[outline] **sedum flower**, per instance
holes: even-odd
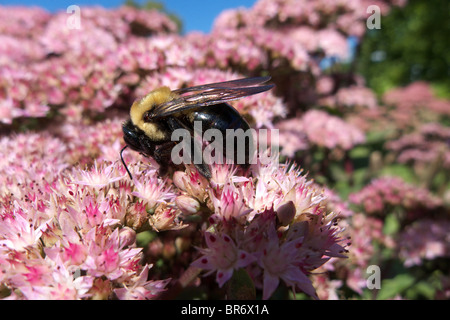
[[[93,187],[98,189],[103,188],[114,182],[121,180],[124,176],[117,176],[117,164],[113,163],[109,165],[105,165],[98,167],[96,160],[93,167],[88,171],[79,169],[75,170],[74,174],[71,179],[75,183],[79,185],[84,185]],[[78,175],[79,176],[79,180],[75,177]]]
[[[156,209],[154,214],[149,217],[149,224],[157,231],[174,230],[178,230],[187,227],[179,218],[181,211],[174,207],[169,206],[165,203],[161,203]]]
[[[278,240],[278,236],[274,228],[270,228],[267,240],[261,247],[258,253],[258,263],[264,271],[263,280],[263,299],[268,299],[279,285],[281,279],[294,290],[297,287],[313,297],[317,298],[316,294],[311,282],[303,271],[299,263],[299,256],[302,252],[300,249],[303,244],[304,237],[302,236],[280,244]]]
[[[422,264],[424,260],[432,260],[440,257],[447,258],[450,256],[450,238],[448,230],[450,229],[450,222],[446,219],[433,220],[426,218],[417,221],[407,227],[400,235],[398,246],[399,250],[399,254],[403,261],[405,266],[409,267]],[[420,233],[420,237],[416,236]]]
[[[135,187],[136,191],[131,194],[145,201],[148,210],[154,209],[159,203],[164,203],[165,201],[174,198],[173,193],[170,192],[170,187],[166,186],[164,181],[159,180],[156,175],[156,171],[154,170],[144,174],[138,179],[134,179]]]
[[[142,269],[140,274],[134,279],[132,285],[128,286],[126,285],[122,288],[118,288],[114,290],[115,293],[120,300],[146,300],[156,298],[159,294],[165,290],[165,288],[170,281],[170,279],[154,281],[148,281],[148,273],[151,266],[147,265]]]
[[[1,216],[0,233],[0,246],[12,249],[19,251],[23,251],[30,247],[38,246],[40,238],[50,222],[51,219],[37,224],[33,219],[27,219],[28,215],[26,211],[25,212],[18,208],[17,209],[18,204],[16,201],[13,212]]]
[[[189,215],[197,213],[200,209],[200,203],[195,199],[189,196],[184,195],[180,195],[175,198],[175,203],[179,209],[183,212],[183,214]]]
[[[205,177],[201,176],[195,169],[187,168],[186,172],[180,171],[176,171],[173,176],[173,181],[176,186],[181,190],[185,192],[189,195],[197,199],[202,203],[205,202],[207,195],[207,190],[208,182]]]
[[[88,274],[98,277],[103,276],[111,280],[115,280],[119,278],[124,278],[126,279],[135,273],[135,265],[140,259],[141,248],[124,248],[124,244],[120,244],[119,229],[115,229],[109,236],[105,236],[105,232],[108,231],[101,227],[99,228],[94,228],[85,236],[88,241],[88,255],[85,261],[81,267],[81,269],[86,270]],[[95,240],[100,237],[101,243]]]
[[[205,232],[205,239],[207,247],[199,250],[204,255],[195,261],[190,265],[207,270],[211,270],[207,273],[212,273],[216,271],[216,280],[220,287],[222,287],[224,283],[230,279],[235,269],[245,267],[256,260],[254,257],[245,251],[238,248],[232,239],[226,234],[223,235],[215,233]]]

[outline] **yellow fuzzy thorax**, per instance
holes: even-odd
[[[145,132],[147,136],[151,137],[154,139],[164,139],[164,134],[158,130],[156,124],[143,121],[143,117],[144,113],[152,109],[154,106],[159,105],[172,100],[178,97],[178,95],[172,92],[169,87],[165,86],[160,88],[159,88],[152,91],[140,100],[136,100],[131,107],[130,112],[130,116],[132,123]]]

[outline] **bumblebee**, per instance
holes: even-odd
[[[160,175],[165,175],[171,163],[171,153],[177,142],[171,140],[172,132],[177,129],[187,129],[192,139],[194,138],[194,125],[195,121],[201,121],[203,133],[208,129],[218,129],[225,138],[227,129],[241,129],[245,131],[250,129],[249,125],[236,109],[226,102],[270,90],[275,85],[269,84],[263,85],[271,77],[254,77],[222,82],[214,83],[172,90],[165,86],[152,91],[142,98],[134,102],[130,110],[130,119],[124,123],[122,128],[126,145],[121,152],[121,158],[123,163],[122,151],[128,147],[146,156],[152,157],[160,166]],[[211,175],[209,167],[204,160],[199,163],[193,163],[200,174],[209,179]],[[243,166],[248,167],[250,156],[246,156]],[[127,168],[127,174],[131,175]]]

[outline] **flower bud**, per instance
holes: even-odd
[[[136,238],[136,232],[132,229],[128,227],[123,227],[119,232],[120,246],[123,247],[127,247],[132,246],[135,244]]]
[[[187,190],[185,184],[185,180],[187,176],[187,175],[185,172],[181,171],[175,171],[173,175],[173,182],[177,188],[181,190],[186,192]]]
[[[155,228],[158,231],[162,231],[167,229],[172,225],[174,221],[176,216],[175,211],[175,209],[168,207],[164,204],[160,204],[157,208],[154,213],[150,218],[149,222],[151,226]]]
[[[277,216],[279,221],[282,226],[286,226],[292,221],[295,216],[296,210],[296,208],[293,202],[294,201],[289,201],[277,208]]]
[[[150,216],[149,220],[149,224],[157,231],[174,230],[178,230],[183,228],[187,226],[182,223],[178,218],[178,217],[181,212],[176,208],[169,206],[165,203],[161,203],[156,209],[154,214]]]
[[[201,202],[205,201],[207,197],[207,189],[209,185],[208,180],[199,174],[196,170],[187,168],[187,172],[176,171],[173,176],[173,182],[180,190],[184,191],[191,196],[195,197],[197,199]]]
[[[200,203],[195,199],[189,196],[183,195],[181,195],[175,198],[175,202],[178,207],[183,213],[187,215],[191,215],[196,213],[199,211],[200,207]]]
[[[126,214],[125,221],[126,225],[136,230],[137,230],[142,227],[147,220],[147,218],[148,214],[146,209],[146,205],[144,202],[140,202],[138,201],[129,207]]]

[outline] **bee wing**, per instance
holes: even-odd
[[[255,78],[248,78],[210,84],[175,90],[174,92],[179,94],[182,93],[194,91],[201,91],[191,95],[183,96],[163,104],[157,106],[152,109],[151,117],[155,118],[164,117],[179,112],[200,107],[218,104],[223,102],[235,100],[243,97],[252,95],[266,91],[274,87],[274,85],[250,86],[253,85],[263,83],[269,80],[271,77],[259,77]]]
[[[194,91],[204,91],[213,89],[224,88],[240,88],[258,85],[267,82],[272,78],[269,76],[264,77],[256,77],[239,79],[222,82],[213,83],[202,85],[185,88],[178,89],[173,91],[174,93],[181,94]]]

